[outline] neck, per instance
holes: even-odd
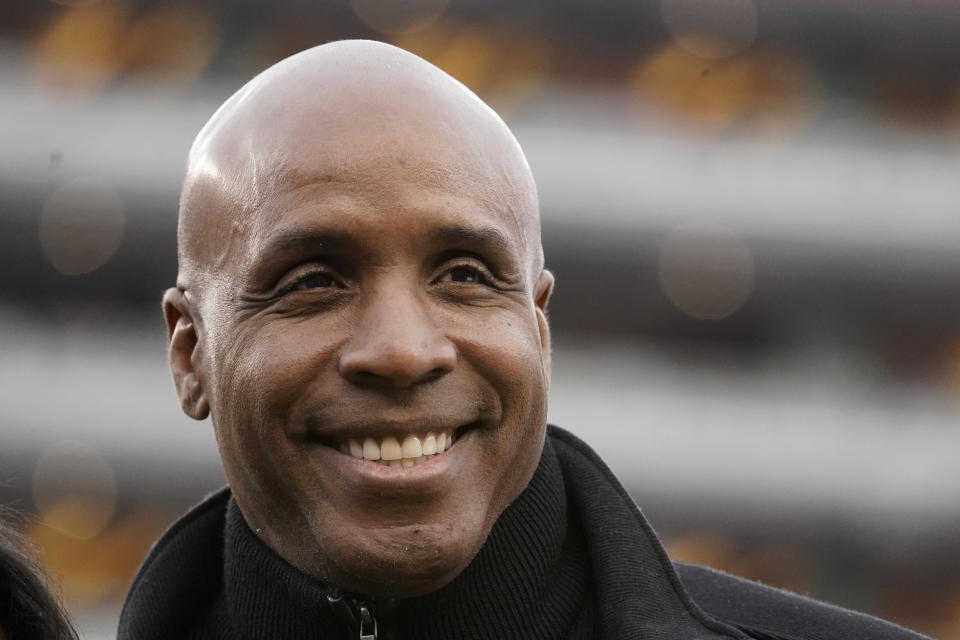
[[[566,490],[555,452],[548,441],[530,485],[500,517],[480,552],[459,576],[438,591],[419,597],[406,599],[372,598],[344,592],[306,577],[276,555],[249,530],[233,500],[228,509],[226,529],[225,585],[232,618],[252,629],[263,623],[268,627],[250,634],[255,637],[316,638],[318,628],[349,627],[354,638],[358,630],[377,628],[379,638],[522,637],[564,638],[591,610],[588,597],[589,570],[579,525],[568,525]]]

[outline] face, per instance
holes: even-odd
[[[366,594],[415,595],[431,591],[453,579],[476,554],[500,513],[525,488],[538,462],[543,443],[549,370],[549,335],[543,312],[553,279],[536,265],[523,202],[498,175],[496,157],[472,156],[439,140],[394,139],[372,132],[286,161],[264,184],[256,213],[229,237],[221,269],[200,301],[172,290],[165,301],[175,376],[188,412],[209,403],[226,475],[244,516],[256,534],[293,565],[318,578]]]

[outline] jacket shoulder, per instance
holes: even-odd
[[[870,616],[733,576],[705,567],[674,561],[674,566],[684,586],[697,605],[716,618],[739,628],[759,640],[861,640],[867,638],[874,640],[931,640],[925,636]]]
[[[225,488],[210,495],[170,526],[153,546],[134,578],[122,610],[117,639],[158,640],[174,637],[187,637],[188,631],[203,609],[207,609],[219,592],[222,579],[222,564],[223,536],[226,508],[231,493]]]

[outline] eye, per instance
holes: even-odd
[[[477,265],[467,264],[457,264],[448,269],[441,278],[441,281],[470,284],[488,284],[491,280],[490,276],[484,269]]]
[[[328,288],[336,285],[333,279],[327,274],[320,272],[315,272],[303,276],[291,285],[290,289],[296,290],[301,289]]]
[[[279,287],[281,295],[292,292],[322,289],[338,288],[341,286],[340,281],[336,279],[334,275],[326,271],[315,268],[308,271],[303,271],[299,273],[294,273]]]
[[[482,274],[475,268],[468,266],[457,266],[448,271],[447,275],[449,280],[453,282],[472,283],[480,283],[483,279]]]

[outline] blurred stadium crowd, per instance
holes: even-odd
[[[14,0],[0,5],[0,264],[7,275],[0,284],[0,502],[29,512],[28,529],[88,637],[111,637],[124,590],[156,535],[184,508],[223,481],[209,424],[191,424],[178,413],[165,365],[159,292],[174,281],[177,196],[187,149],[197,130],[220,102],[254,74],[289,54],[329,40],[360,37],[391,41],[439,65],[487,100],[515,130],[539,181],[547,262],[559,279],[550,314],[557,340],[550,419],[583,436],[610,462],[679,557],[871,612],[941,638],[960,638],[960,325],[960,5],[938,0],[607,0],[279,0],[270,4],[251,0]]]

